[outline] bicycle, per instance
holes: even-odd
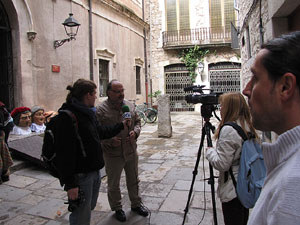
[[[135,111],[138,115],[141,121],[141,126],[143,127],[146,123],[147,119],[145,114],[142,109],[141,111],[140,108],[136,105],[135,101],[137,100],[128,100],[133,103],[135,107]]]
[[[157,110],[155,108],[149,107],[148,108],[147,103],[142,104],[144,105],[137,105],[136,108],[140,111],[142,111],[145,115],[147,124],[148,123],[154,123],[157,119]]]
[[[147,103],[145,103],[141,105],[136,105],[135,100],[130,100],[134,105],[135,106],[135,110],[140,118],[141,120],[141,126],[143,126],[147,123],[154,123],[156,121],[157,117],[157,110],[153,108],[149,108],[147,107]]]
[[[143,127],[146,123],[147,119],[145,113],[141,111],[136,109],[136,111],[141,121],[141,126]]]

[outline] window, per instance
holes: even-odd
[[[99,59],[99,96],[102,97],[106,97],[106,91],[107,85],[109,81],[109,61],[105,60]]]
[[[141,94],[141,82],[140,73],[141,67],[137,66],[136,67],[136,94]]]
[[[231,22],[235,25],[236,16],[235,13],[234,4],[234,0],[210,0],[210,24],[212,33],[215,34],[221,33],[225,31],[226,33],[230,33],[231,27]]]
[[[224,19],[225,31],[229,31],[230,33],[231,27],[231,21],[235,26],[235,16],[234,1],[230,0],[224,0]]]
[[[189,0],[165,0],[166,6],[166,22],[167,26],[166,30],[168,31],[185,30],[190,29],[190,24],[189,5]]]
[[[221,4],[221,0],[210,0],[210,24],[212,33],[218,33],[222,32],[222,23]]]
[[[247,35],[246,39],[247,37],[247,46],[248,54],[248,58],[251,58],[252,57],[251,50],[251,45],[250,34],[249,25],[246,29]]]

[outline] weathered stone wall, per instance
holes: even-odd
[[[15,106],[30,106],[39,105],[48,110],[57,110],[67,96],[66,86],[81,78],[90,79],[89,40],[89,11],[88,0],[52,0],[46,1],[24,0],[4,0],[3,3],[11,23],[13,40],[12,42],[14,63],[13,74],[15,82]],[[98,86],[99,80],[99,58],[103,58],[103,52],[110,57],[110,70],[110,79],[115,78],[124,83],[126,98],[131,99],[136,99],[135,80],[135,65],[141,66],[141,88],[142,94],[138,97],[145,98],[144,52],[143,29],[149,30],[149,26],[142,20],[142,9],[141,0],[122,0],[118,1],[102,0],[92,0],[93,46],[93,79]],[[53,41],[67,38],[62,22],[67,18],[71,11],[81,25],[75,40],[68,42],[54,50]],[[30,41],[27,36],[27,32],[32,30],[37,33],[35,39]],[[51,65],[60,65],[60,73],[52,72]]]
[[[251,76],[250,68],[254,60],[255,56],[259,50],[261,45],[260,40],[260,33],[259,29],[260,21],[260,15],[261,13],[263,27],[263,31],[265,34],[266,27],[266,23],[269,21],[267,8],[268,8],[267,1],[262,1],[261,12],[259,6],[259,1],[239,0],[239,15],[240,37],[240,43],[241,61],[242,65],[241,70],[241,75],[242,81],[241,79],[242,90],[246,84]],[[251,57],[249,56],[247,42],[248,38],[246,30],[249,26],[250,40],[250,45]],[[242,43],[242,39],[244,39],[244,44]],[[264,39],[266,39],[265,35],[263,34]]]
[[[261,43],[260,24],[260,15],[262,20],[262,35],[264,43],[271,39],[280,35],[281,34],[289,32],[288,18],[300,4],[300,1],[286,0],[281,0],[277,1],[269,0],[261,0],[261,10],[260,7],[260,0],[247,1],[249,0],[238,0],[239,14],[240,40],[241,53],[242,67],[241,75],[242,73],[242,87],[244,87],[250,78],[251,76],[250,68],[258,51],[259,51]],[[251,57],[249,57],[247,43],[248,38],[246,32],[246,27],[249,27],[250,39]],[[242,43],[243,37],[246,42],[243,46]]]

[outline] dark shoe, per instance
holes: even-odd
[[[121,208],[120,210],[116,210],[115,213],[116,219],[120,221],[121,222],[125,222],[126,220],[126,216],[123,210]]]
[[[2,175],[1,178],[3,182],[5,182],[9,181],[9,176],[7,175]]]
[[[7,170],[3,171],[3,172],[1,176],[2,182],[6,182],[9,181],[9,172],[10,171]]]
[[[146,217],[150,214],[149,213],[145,207],[143,206],[138,206],[140,207],[132,208],[131,209],[131,210],[142,216]]]

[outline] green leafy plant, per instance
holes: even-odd
[[[156,90],[158,91],[152,92],[152,94],[149,94],[148,97],[151,97],[156,98],[160,95],[161,95],[162,92],[160,90]]]
[[[198,46],[194,46],[193,48],[185,49],[181,52],[181,56],[180,57],[181,61],[185,63],[185,65],[189,71],[189,75],[191,76],[192,82],[195,82],[195,79],[197,75],[195,71],[200,61],[201,62],[202,62],[204,58],[209,52],[210,51],[206,49],[202,49]]]

